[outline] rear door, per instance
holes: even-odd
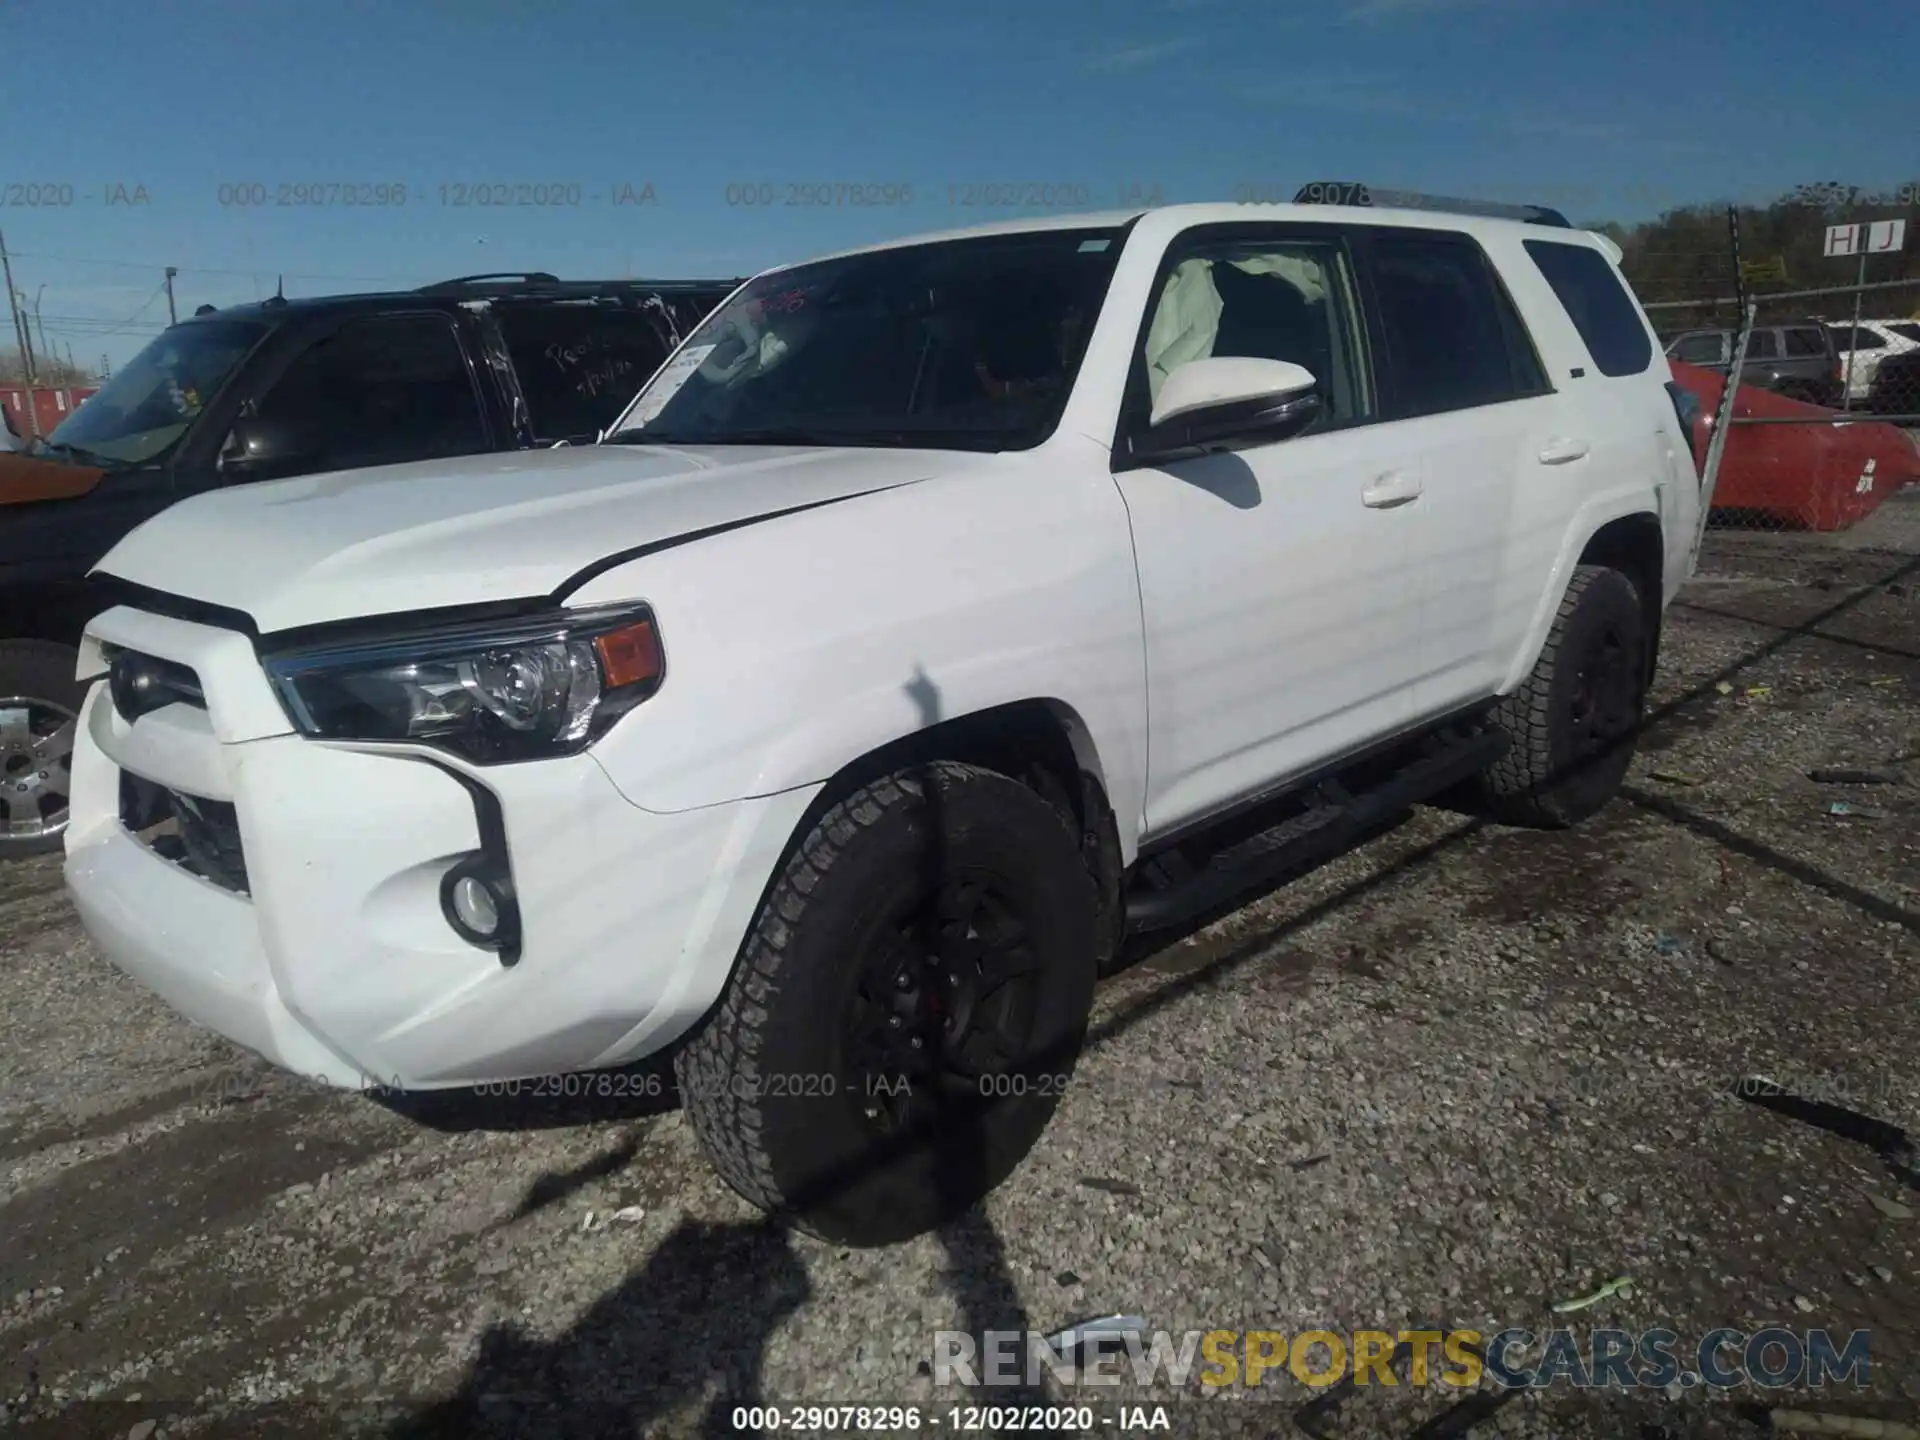
[[[1480,242],[1462,231],[1377,228],[1366,230],[1358,249],[1380,355],[1386,431],[1399,435],[1420,468],[1425,493],[1409,513],[1408,558],[1403,583],[1418,607],[1423,675],[1415,699],[1419,716],[1434,717],[1494,693],[1518,637],[1532,618],[1543,557],[1551,548],[1554,507],[1541,501],[1586,467],[1595,436],[1553,391],[1524,324]]]
[[[1887,336],[1864,324],[1857,329],[1849,325],[1828,326],[1844,379],[1847,393],[1857,400],[1870,392],[1872,377],[1889,349]]]
[[[1589,364],[1570,366],[1566,377],[1552,377],[1581,416],[1582,431],[1593,436],[1591,472],[1585,478],[1591,495],[1615,488],[1628,494],[1653,486],[1664,536],[1670,538],[1664,557],[1663,593],[1669,596],[1685,578],[1692,532],[1697,521],[1699,481],[1690,436],[1685,433],[1666,386],[1672,373],[1658,354],[1652,333],[1616,265],[1597,248],[1568,241],[1529,237],[1522,247],[1578,336],[1567,344],[1584,351]]]

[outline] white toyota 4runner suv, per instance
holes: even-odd
[[[286,1068],[345,1087],[448,1088],[613,1067],[671,1048],[683,1102],[716,1167],[743,1196],[828,1238],[875,1244],[937,1224],[998,1184],[1037,1140],[1076,1061],[1096,980],[1127,932],[1191,922],[1444,790],[1515,824],[1571,825],[1607,803],[1627,766],[1666,604],[1687,574],[1700,503],[1695,462],[1657,343],[1604,241],[1543,210],[1517,219],[1342,191],[1343,203],[1192,206],[1013,223],[885,245],[765,273],[742,286],[664,365],[602,443],[253,484],[186,500],[131,533],[99,566],[122,591],[87,630],[65,877],[101,951],[186,1014]]]

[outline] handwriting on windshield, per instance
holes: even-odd
[[[543,354],[568,378],[575,393],[594,399],[623,381],[630,385],[637,367],[631,359],[610,352],[603,342],[589,340],[570,346],[557,343],[548,346]]]
[[[796,288],[779,294],[766,297],[756,302],[762,311],[770,314],[791,313],[804,307],[807,302],[806,290]]]

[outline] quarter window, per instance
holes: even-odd
[[[1711,365],[1723,363],[1725,359],[1725,337],[1717,332],[1699,332],[1683,336],[1675,343],[1673,357],[1685,363],[1696,365]]]
[[[1651,363],[1654,349],[1642,319],[1613,265],[1597,250],[1587,246],[1528,239],[1524,246],[1550,285],[1578,331],[1601,375],[1623,376],[1643,373]]]

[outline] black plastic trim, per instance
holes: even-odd
[[[124,605],[157,615],[239,632],[253,639],[261,638],[255,619],[243,611],[151,588],[122,578],[107,571],[96,570],[89,580],[96,586],[101,610],[118,605]]]
[[[429,758],[421,759],[450,777],[468,792],[473,805],[481,849],[456,863],[442,879],[440,893],[443,915],[461,938],[479,948],[495,950],[503,967],[511,968],[520,960],[523,946],[522,918],[515,888],[503,814],[497,796],[491,789],[458,769]],[[465,873],[481,873],[502,903],[500,933],[490,941],[477,939],[455,923],[449,897],[453,882]]]
[[[625,563],[690,543],[781,518],[921,483],[914,480],[784,508],[711,526],[648,542],[607,555],[576,572],[556,587],[549,598],[554,603],[560,603],[595,578]]]

